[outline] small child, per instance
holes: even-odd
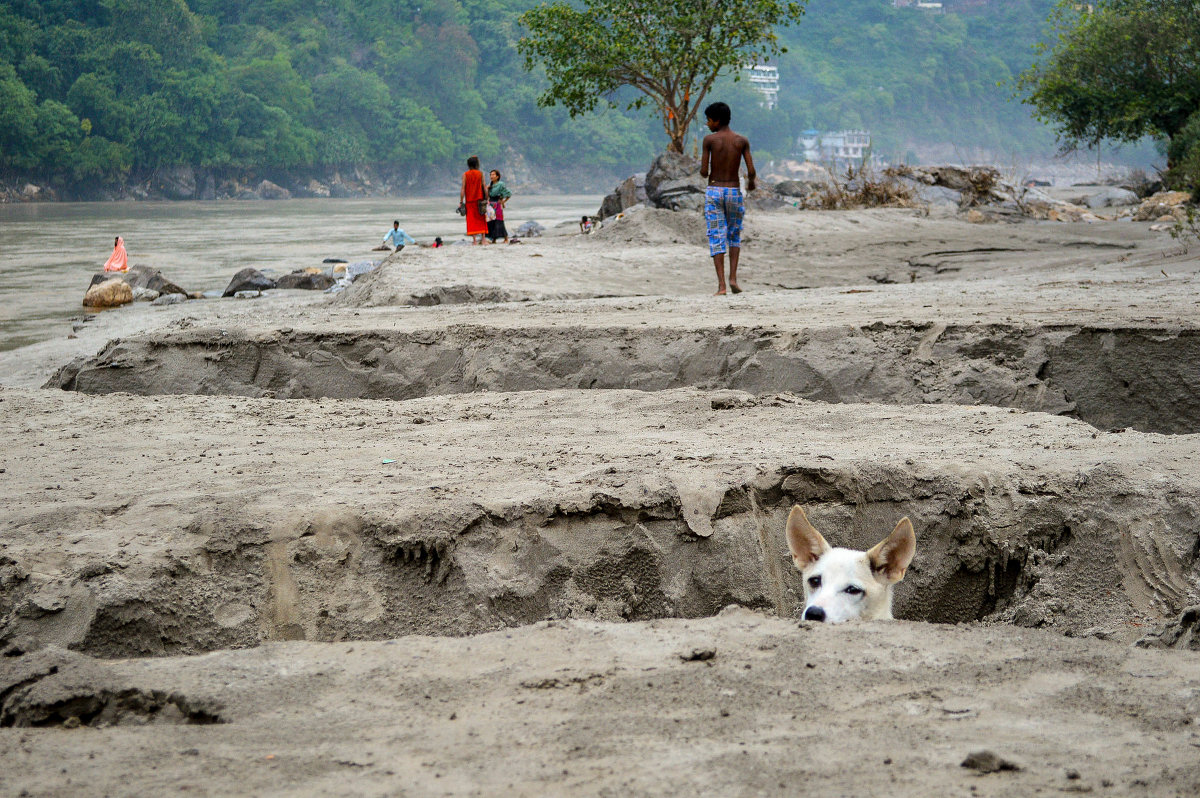
[[[588,216],[583,215],[579,224],[581,234],[587,234],[591,233],[594,227],[594,224]]]
[[[756,173],[748,140],[730,129],[731,111],[728,105],[717,101],[705,109],[706,123],[711,133],[703,139],[700,177],[709,179],[705,194],[705,218],[710,252],[717,275],[718,285],[717,295],[742,292],[737,280],[744,212],[744,199],[740,185],[739,170],[743,159],[746,166],[746,189],[753,192],[756,187]],[[726,252],[729,258],[729,276],[727,285],[724,267]]]

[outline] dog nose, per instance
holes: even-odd
[[[816,606],[809,606],[804,613],[804,620],[823,622],[825,621],[826,615],[825,611],[821,608]]]

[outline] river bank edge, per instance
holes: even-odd
[[[446,195],[457,191],[460,170],[450,167],[397,170],[383,165],[303,168],[298,169],[176,166],[134,170],[116,180],[78,179],[66,172],[0,171],[0,203],[152,201],[274,200],[297,198],[372,198]],[[624,168],[566,167],[530,165],[520,157],[497,159],[483,167],[500,169],[507,184],[526,194],[570,193],[607,193],[631,172]]]

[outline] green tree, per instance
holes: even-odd
[[[36,166],[36,160],[30,151],[36,139],[36,100],[34,92],[24,85],[11,65],[0,62],[0,165],[23,167]]]
[[[42,163],[69,163],[76,149],[84,134],[80,121],[67,106],[54,100],[45,100],[38,106],[36,120],[38,138],[34,151],[38,161]]]
[[[1102,0],[1096,7],[1084,6],[1071,0],[1060,0],[1050,18],[1057,36],[1055,43],[1043,48],[1046,58],[1022,73],[1016,84],[1026,103],[1034,107],[1038,118],[1052,125],[1067,150],[1081,145],[1094,146],[1105,140],[1131,143],[1147,135],[1173,140],[1200,106],[1200,0]],[[1180,154],[1177,148],[1168,147],[1169,168]]]
[[[682,152],[687,132],[712,84],[722,72],[780,53],[775,28],[798,22],[804,11],[804,2],[781,0],[585,0],[581,10],[559,1],[527,11],[520,19],[530,32],[517,44],[529,71],[543,64],[550,85],[538,100],[543,105],[562,104],[574,116],[592,111],[602,96],[613,106],[619,105],[616,92],[626,86],[638,91],[633,100],[626,101],[626,108],[641,107],[648,101],[654,104],[673,152]]]

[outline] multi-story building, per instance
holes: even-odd
[[[797,148],[806,161],[827,164],[833,164],[839,167],[859,164],[870,155],[871,134],[864,130],[849,130],[822,132],[812,129],[804,131],[797,139]]]

